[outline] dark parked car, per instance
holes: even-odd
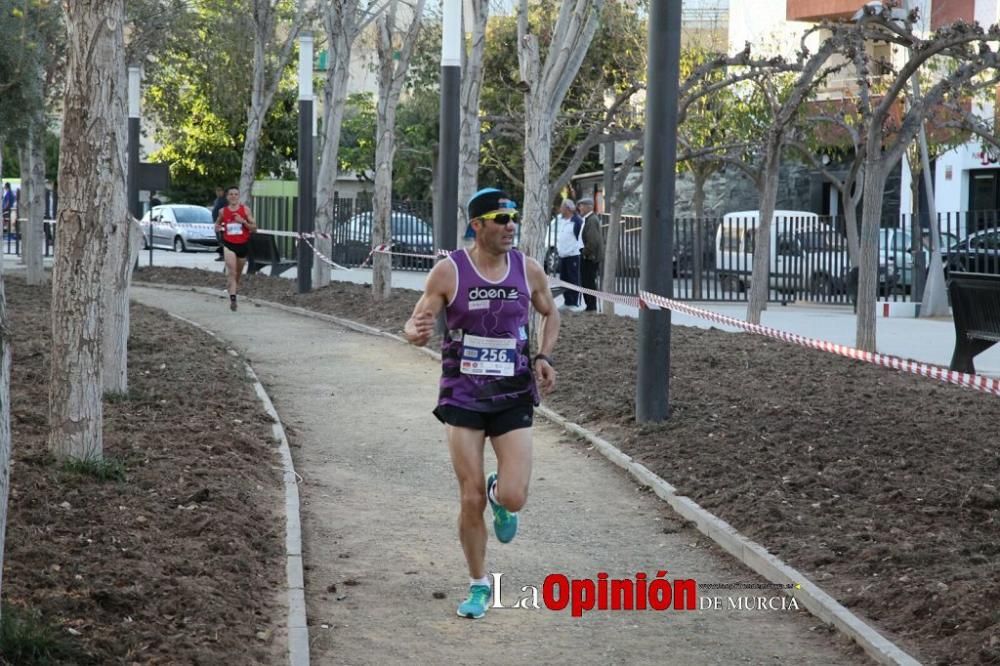
[[[333,233],[333,261],[347,265],[358,265],[365,261],[372,249],[372,228],[373,212],[367,211],[355,215],[345,222],[335,226]],[[433,227],[426,221],[409,213],[398,211],[392,211],[390,221],[390,230],[394,252],[424,255],[434,255]],[[430,268],[433,264],[433,259],[404,256],[392,256],[393,267],[422,268]]]
[[[942,258],[944,262],[946,274],[953,271],[1000,274],[1000,229],[993,228],[981,230],[950,246],[943,254]]]

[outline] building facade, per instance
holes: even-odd
[[[803,34],[812,26],[824,20],[849,20],[862,8],[863,0],[729,0],[729,38],[731,51],[742,49],[745,43],[750,42],[757,53],[792,57],[800,47]],[[994,220],[1000,207],[1000,154],[985,148],[980,140],[973,140],[938,156],[933,165],[936,208],[938,212],[956,215],[963,220],[964,232],[982,224],[976,216]],[[985,27],[1000,22],[1000,0],[912,0],[908,3],[902,0],[901,4],[918,9],[920,18],[914,29],[927,34],[957,21],[976,22]],[[915,210],[912,194],[910,170],[904,157],[899,173],[898,210],[904,216]],[[831,100],[852,93],[852,77],[849,73],[829,82],[820,96]],[[868,45],[874,58],[888,60],[898,65],[907,57],[898,47],[883,43]],[[983,118],[993,119],[996,104],[994,99],[976,106],[976,111]],[[814,52],[823,38],[822,31],[816,31],[805,44]],[[838,201],[824,201],[822,212],[837,212]],[[784,20],[775,20],[775,16],[783,16]]]

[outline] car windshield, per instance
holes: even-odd
[[[178,224],[212,224],[211,213],[207,208],[193,206],[188,207],[178,207],[173,209],[174,214]]]
[[[404,215],[394,214],[391,218],[391,229],[393,236],[420,234],[430,234],[429,226],[422,219],[409,215]]]

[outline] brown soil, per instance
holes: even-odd
[[[1000,552],[1000,452],[996,447],[1000,402],[994,397],[755,336],[675,326],[672,330],[670,395],[672,416],[665,425],[639,426],[634,423],[637,326],[632,319],[578,314],[565,316],[556,355],[560,385],[547,404],[565,416],[604,436],[700,503],[813,579],[848,608],[861,615],[923,662],[943,664],[1000,663],[1000,572],[995,561]],[[248,275],[241,290],[247,296],[304,307],[399,332],[419,294],[396,289],[391,300],[373,308],[368,286],[338,283],[302,296],[295,293],[292,280]],[[136,280],[223,288],[220,274],[179,268],[148,268],[138,271]]]
[[[158,311],[133,305],[128,398],[104,401],[104,455],[124,465],[125,481],[101,481],[92,476],[67,471],[52,460],[46,449],[46,411],[50,339],[49,288],[26,287],[20,279],[5,278],[13,346],[11,414],[13,461],[3,580],[3,598],[14,606],[38,612],[68,641],[75,656],[59,658],[58,663],[105,664],[168,664],[277,663],[285,646],[271,628],[283,625],[285,619],[281,474],[269,422],[245,374],[243,363],[210,337]]]

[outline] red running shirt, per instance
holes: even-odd
[[[222,233],[223,241],[234,244],[244,244],[248,242],[251,234],[245,224],[236,221],[237,215],[245,220],[248,219],[247,211],[242,203],[236,211],[230,209],[228,205],[222,208],[221,215],[223,228]]]

